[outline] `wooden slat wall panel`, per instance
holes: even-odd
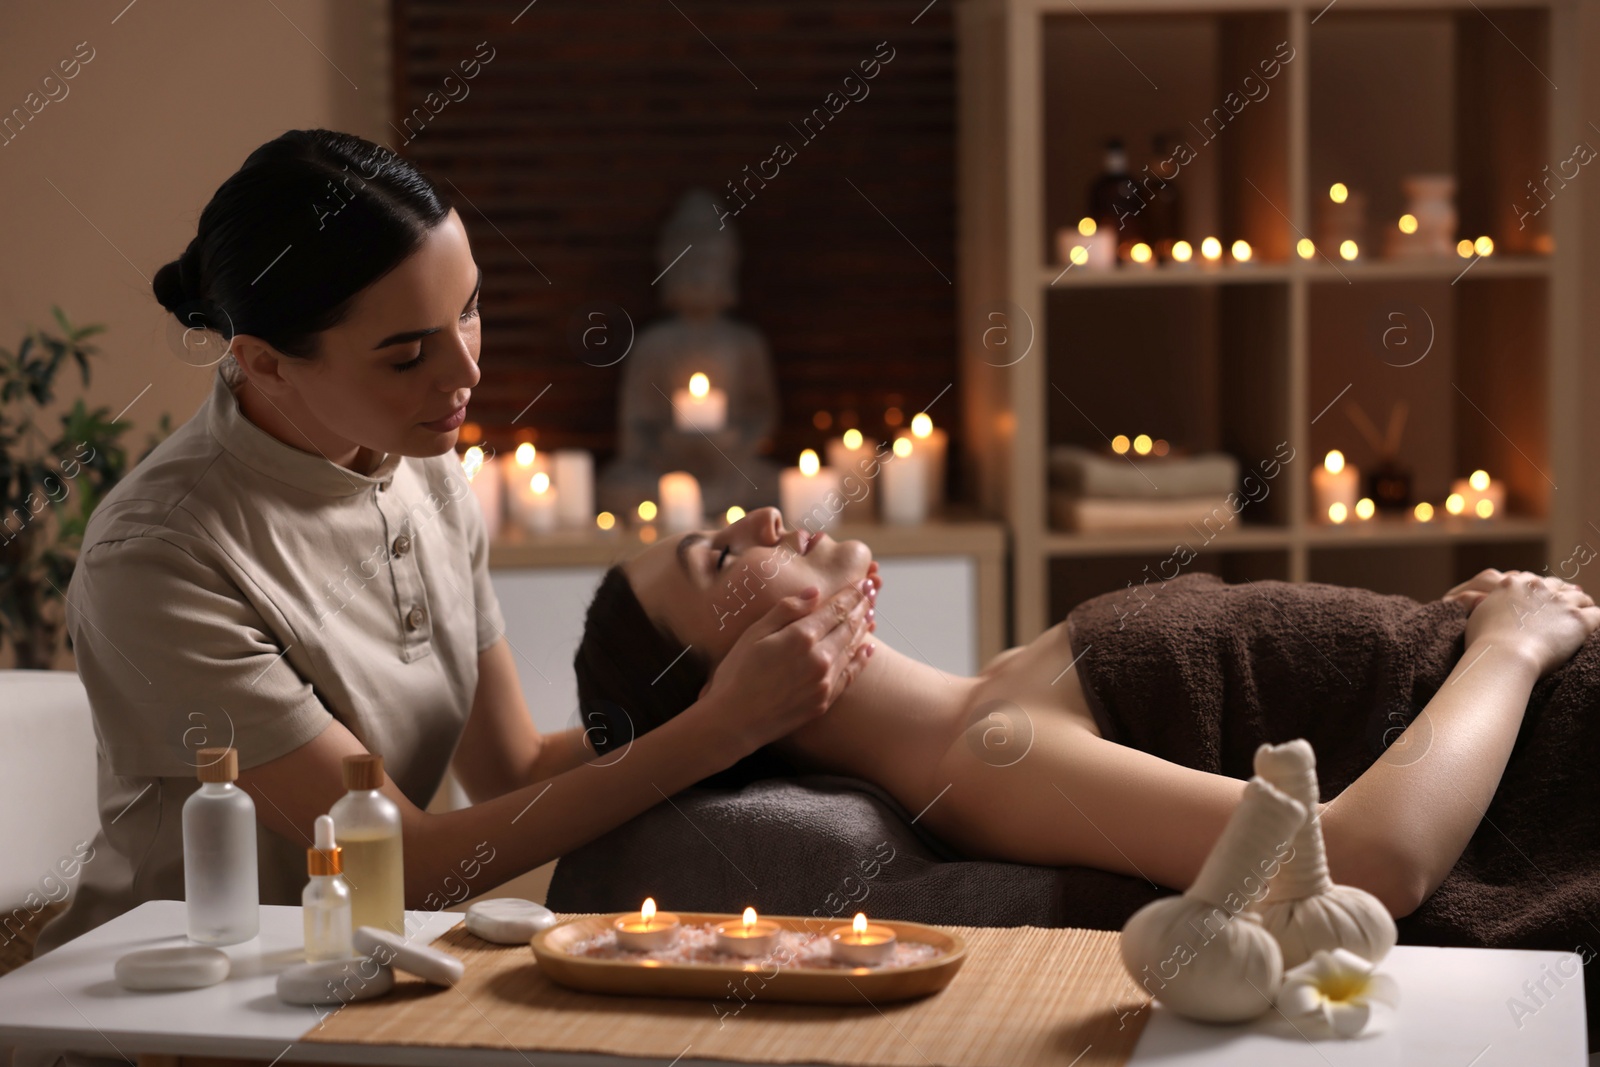
[[[653,252],[660,226],[686,188],[699,185],[727,198],[726,185],[787,141],[798,154],[735,218],[744,251],[738,317],[762,330],[773,350],[784,414],[772,452],[784,462],[828,436],[812,426],[815,411],[857,409],[866,432],[885,435],[882,414],[891,404],[915,413],[956,380],[955,295],[955,58],[949,4],[914,0],[539,0],[512,22],[522,4],[450,0],[393,0],[396,144],[455,199],[485,270],[483,378],[471,413],[501,449],[530,427],[542,447],[578,446],[612,454],[621,368],[585,365],[567,337],[574,316],[597,300],[621,305],[640,328],[662,315],[650,283],[659,271]],[[849,103],[809,142],[793,128],[885,41],[895,50],[861,100]],[[495,50],[464,98],[449,103],[412,137],[403,122],[481,43]],[[959,442],[959,383],[930,410]],[[512,421],[548,385],[550,389],[521,420]]]

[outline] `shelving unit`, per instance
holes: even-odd
[[[1547,194],[1548,206],[1519,220],[1533,189],[1587,137],[1572,94],[1553,88],[1578,81],[1574,0],[1275,0],[1237,0],[1225,6],[1186,0],[962,0],[958,8],[961,393],[972,483],[985,512],[1004,519],[1012,531],[1012,641],[1029,641],[1085,597],[1171,575],[1176,545],[1193,550],[1180,572],[1211,571],[1231,580],[1326,580],[1429,598],[1486,565],[1539,569],[1581,541],[1576,491],[1560,492],[1578,450],[1579,307],[1575,192]],[[1247,474],[1293,450],[1263,494],[1217,533],[1076,535],[1049,527],[1047,449],[1060,442],[1104,449],[1111,435],[1146,432],[1194,449],[1229,451]],[[1055,231],[1078,220],[1107,137],[1123,136],[1136,174],[1152,135],[1176,130],[1195,152],[1175,180],[1185,201],[1184,238],[1248,239],[1256,255],[1247,265],[1085,269],[1056,263]],[[1311,470],[1335,447],[1364,469],[1376,459],[1344,410],[1354,402],[1381,426],[1396,400],[1410,405],[1401,454],[1413,471],[1416,498],[1442,502],[1451,480],[1481,466],[1508,487],[1506,515],[1487,520],[1381,520],[1334,528],[1311,516]],[[1384,260],[1381,234],[1404,210],[1400,179],[1412,173],[1454,173],[1460,235],[1493,237],[1495,254],[1477,259]],[[1367,193],[1369,232],[1358,260],[1298,257],[1296,241],[1317,236],[1316,203],[1335,180]],[[1386,346],[1384,329],[1398,322],[1416,335],[1403,357]]]

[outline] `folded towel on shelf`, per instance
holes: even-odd
[[[1055,445],[1050,448],[1048,464],[1050,482],[1053,487],[1078,496],[1096,498],[1159,499],[1207,496],[1221,497],[1236,490],[1239,484],[1239,463],[1232,455],[1218,452],[1160,458],[1106,456],[1074,445]]]
[[[1149,587],[1151,594],[1129,601],[1126,589],[1086,601],[1068,614],[1067,629],[1091,708],[1104,737],[1179,764],[1240,779],[1251,777],[1256,746],[1305,737],[1315,748],[1322,801],[1332,800],[1389,749],[1444,682],[1464,651],[1467,608],[1455,603],[1427,602],[1330,585],[1268,581],[1228,586],[1212,575],[1194,574]],[[1600,931],[1600,776],[1594,773],[1595,752],[1600,752],[1600,635],[1593,635],[1564,666],[1536,683],[1506,768],[1483,819],[1447,878],[1419,908],[1398,920],[1401,943],[1574,951],[1582,959],[1591,1048],[1600,1040]],[[1391,761],[1426,760],[1426,741],[1411,751],[1394,750]],[[1522,990],[1506,990],[1532,1011]]]
[[[1050,495],[1052,525],[1057,529],[1079,533],[1123,531],[1155,531],[1191,529],[1195,532],[1218,531],[1236,521],[1238,516],[1228,503],[1226,491],[1212,496],[1181,497],[1170,499],[1122,499],[1080,496],[1055,488]]]

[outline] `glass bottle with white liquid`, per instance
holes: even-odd
[[[350,889],[352,902],[352,928],[368,925],[385,929],[404,936],[404,874],[400,814],[398,806],[380,791],[384,780],[382,756],[368,753],[343,758],[343,780],[348,792],[329,810],[337,829],[342,852],[343,876]]]
[[[238,775],[237,749],[229,747],[198,749],[197,776],[202,784],[182,805],[183,862],[187,933],[191,940],[209,945],[226,945],[247,941],[259,935],[259,893],[257,867],[255,806],[250,796],[233,784]]]

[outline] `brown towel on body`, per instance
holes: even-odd
[[[1091,707],[1104,737],[1179,764],[1242,779],[1251,777],[1256,747],[1304,736],[1315,748],[1323,802],[1333,799],[1394,743],[1444,681],[1463,653],[1467,608],[1329,585],[1269,581],[1229,585],[1210,575],[1193,575],[1100,596],[1073,609],[1066,622]],[[1583,959],[1591,1051],[1600,1032],[1600,969],[1590,965],[1600,940],[1600,781],[1594,765],[1600,744],[1600,642],[1592,637],[1568,663],[1537,683],[1494,799],[1455,867],[1421,907],[1398,922],[1402,944],[1573,950]],[[1536,1011],[1542,1001],[1508,987],[1507,1011],[1526,1017],[1508,998]],[[1548,982],[1540,998],[1569,995]],[[1425,747],[1394,758],[1426,760]]]

